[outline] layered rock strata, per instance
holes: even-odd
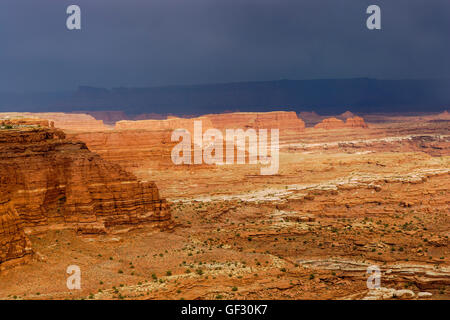
[[[366,128],[368,127],[363,118],[357,116],[352,118],[347,118],[345,122],[343,120],[336,118],[329,118],[325,119],[321,122],[315,125],[314,128],[319,129],[331,129],[352,128]]]
[[[104,233],[109,226],[150,222],[161,228],[171,227],[171,217],[165,200],[160,198],[158,189],[153,182],[138,181],[136,177],[117,166],[106,161],[96,154],[89,151],[84,143],[66,140],[64,132],[53,129],[31,129],[27,130],[0,130],[0,143],[0,263],[28,253],[22,227],[50,226],[54,224],[69,224],[83,233]]]
[[[193,134],[194,130],[194,121],[201,121],[203,131],[214,127],[210,119],[206,117],[202,117],[187,119],[174,117],[170,117],[165,120],[155,120],[121,121],[116,122],[115,129],[122,130],[138,129],[142,129],[152,131],[172,131],[178,129],[186,129]]]
[[[35,121],[38,119],[45,119],[49,121],[54,123],[54,127],[65,130],[72,131],[100,131],[110,129],[103,122],[102,120],[97,120],[92,116],[87,114],[79,113],[81,114],[61,113],[18,113],[13,112],[9,113],[0,113],[0,118],[7,118],[14,119],[14,121],[20,121],[24,118],[32,119]]]
[[[279,129],[281,134],[292,132],[301,132],[305,129],[305,124],[302,120],[298,118],[296,112],[280,111],[276,111],[272,112],[259,113],[255,112],[243,112],[223,114],[211,114],[204,116],[209,119],[210,119],[214,128],[221,129],[231,129],[238,128],[245,129],[249,128],[258,129]]]
[[[0,119],[0,126],[3,127],[13,128],[16,127],[43,127],[52,128],[54,127],[54,123],[55,122],[44,119],[30,118],[20,118],[16,119]]]
[[[31,244],[27,236],[25,235],[22,222],[13,206],[10,202],[3,199],[0,203],[0,271],[13,266],[26,262],[31,258],[32,254]]]

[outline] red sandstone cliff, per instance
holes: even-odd
[[[366,128],[368,127],[363,118],[356,116],[352,118],[347,118],[345,123],[346,127],[357,128]]]
[[[4,200],[4,199],[0,201],[0,271],[9,267],[26,262],[31,258],[32,252],[31,244],[28,238],[24,233],[23,224],[17,212],[11,203]]]
[[[201,121],[203,131],[214,127],[210,119],[204,116],[202,117],[187,119],[170,116],[165,120],[149,120],[127,121],[120,121],[115,124],[115,129],[122,130],[130,130],[143,129],[151,131],[172,131],[176,129],[186,129],[193,134],[194,130],[194,121]]]
[[[13,120],[16,121],[25,120],[22,118],[26,118],[29,120],[34,119],[32,120],[45,119],[54,123],[54,127],[65,130],[74,131],[100,131],[109,129],[103,122],[102,120],[97,120],[90,115],[86,114],[54,113],[31,113],[27,112],[23,113],[18,113],[12,112],[10,113],[0,113],[0,118],[10,118],[12,122]]]
[[[367,128],[367,124],[365,123],[363,118],[357,116],[352,118],[348,118],[345,122],[342,120],[332,117],[334,118],[329,118],[325,119],[321,122],[315,125],[314,128],[319,129],[331,129],[352,128]]]
[[[152,182],[140,182],[134,175],[123,170],[117,165],[109,163],[96,154],[89,151],[84,143],[66,140],[63,131],[51,129],[31,129],[27,130],[0,130],[0,263],[28,254],[26,238],[23,234],[22,227],[44,226],[59,223],[69,224],[82,232],[105,232],[107,227],[123,224],[133,224],[152,222],[157,226],[166,227],[172,224],[165,200],[160,198],[156,185]]]
[[[296,112],[280,111],[276,111],[272,112],[259,113],[255,112],[244,112],[221,114],[211,114],[203,116],[210,119],[214,128],[221,129],[245,128],[262,129],[279,129],[280,133],[295,132],[300,132],[304,130],[305,126],[304,122],[298,118]]]
[[[325,119],[321,122],[315,125],[314,128],[329,129],[335,129],[344,128],[345,126],[344,120],[343,122],[342,120],[332,117],[334,118],[329,118]]]

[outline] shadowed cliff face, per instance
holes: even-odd
[[[55,224],[68,224],[83,233],[105,233],[107,227],[118,225],[151,222],[160,227],[170,227],[170,214],[166,207],[166,200],[160,199],[158,190],[154,182],[140,182],[134,175],[123,170],[118,166],[107,162],[94,153],[89,151],[84,143],[65,140],[64,132],[52,129],[0,130],[0,263],[20,257],[29,251],[26,247],[27,241],[22,227],[51,226]]]

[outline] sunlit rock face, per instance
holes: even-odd
[[[0,130],[0,244],[0,263],[28,254],[26,238],[23,233],[23,227],[51,226],[55,224],[71,224],[81,232],[104,233],[109,226],[150,222],[160,227],[165,228],[171,225],[170,215],[165,200],[160,198],[158,189],[153,182],[138,181],[134,175],[121,169],[118,165],[109,163],[96,154],[89,151],[85,144],[81,142],[67,140],[64,133],[59,130],[46,128]]]
[[[279,129],[281,134],[291,132],[302,132],[305,128],[305,124],[302,120],[298,118],[296,112],[280,111],[276,111],[272,112],[258,113],[244,112],[220,114],[213,114],[204,116],[211,120],[213,127],[219,129],[240,128],[244,129],[248,128],[259,129]]]
[[[331,129],[352,128],[367,128],[367,124],[365,122],[363,118],[355,116],[355,117],[351,118],[347,118],[345,122],[342,120],[334,117],[325,119],[321,122],[315,125],[314,127],[318,129]]]

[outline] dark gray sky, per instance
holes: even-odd
[[[387,79],[450,77],[450,0],[175,0],[0,0],[0,91],[30,91],[72,89],[80,85],[111,87],[124,86],[149,86],[263,80],[368,77]],[[71,4],[80,5],[82,12],[82,31],[68,31],[66,27],[66,7]],[[382,31],[371,31],[366,28],[366,8],[371,4],[380,5],[382,12]]]

